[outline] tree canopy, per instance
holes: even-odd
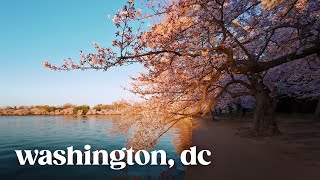
[[[281,0],[277,1],[261,0],[179,0],[175,1],[169,0],[149,0],[144,4],[148,13],[136,8],[134,0],[129,0],[112,19],[118,29],[111,47],[100,47],[97,43],[93,43],[97,52],[86,54],[81,51],[79,64],[68,58],[62,66],[51,65],[48,61],[44,62],[45,67],[55,70],[72,70],[76,69],[85,70],[89,69],[106,70],[113,67],[138,63],[143,64],[147,71],[134,78],[131,91],[144,97],[149,110],[170,118],[170,123],[179,121],[179,119],[197,115],[207,114],[214,106],[225,106],[238,98],[254,99],[255,103],[254,130],[260,133],[277,128],[274,119],[268,117],[271,112],[272,94],[293,95],[297,88],[304,94],[312,94],[311,91],[319,93],[319,63],[320,41],[319,37],[320,25],[320,2],[316,0]],[[292,78],[298,76],[303,79],[297,81]],[[305,77],[312,73],[314,77]],[[310,85],[313,89],[305,90]],[[304,64],[300,68],[299,64]],[[303,67],[311,67],[307,69]]]

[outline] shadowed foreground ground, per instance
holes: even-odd
[[[223,121],[201,120],[201,126],[194,129],[192,146],[197,146],[197,150],[208,149],[213,153],[212,159],[212,164],[208,166],[189,166],[186,172],[186,179],[208,179],[227,180],[231,179],[260,180],[275,180],[279,179],[283,180],[288,179],[292,180],[309,179],[320,179],[320,123],[313,123],[299,120],[287,121],[284,119],[279,125],[284,134],[282,136],[265,138],[249,138],[241,137],[236,134],[239,128],[249,126],[249,122],[229,121]]]

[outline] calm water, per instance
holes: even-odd
[[[84,150],[83,146],[87,144],[91,145],[92,149],[104,149],[110,151],[124,147],[127,137],[127,133],[111,135],[109,133],[110,128],[116,128],[119,119],[110,117],[92,117],[88,118],[60,117],[48,117],[27,116],[23,117],[0,117],[0,179],[71,179],[113,179],[138,177],[144,179],[155,179],[164,174],[173,174],[176,179],[183,179],[184,175],[184,168],[179,159],[177,152],[186,147],[189,142],[184,142],[188,133],[180,133],[187,130],[185,127],[172,129],[166,134],[160,138],[158,144],[154,149],[164,149],[167,153],[167,157],[175,159],[175,167],[168,170],[167,166],[131,166],[126,169],[119,171],[112,170],[109,166],[43,166],[36,165],[34,166],[20,166],[14,150],[21,150],[47,149],[53,151],[59,149],[66,150],[67,147],[74,146],[74,149]]]

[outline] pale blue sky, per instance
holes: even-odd
[[[114,37],[115,28],[112,21],[107,18],[108,14],[113,16],[125,1],[123,0],[53,0],[49,1],[37,0],[0,0],[0,7],[0,106],[27,105],[49,104],[50,105],[61,105],[67,102],[77,104],[87,104],[92,105],[100,103],[109,103],[124,98],[133,98],[130,92],[123,90],[121,86],[126,86],[130,80],[129,75],[134,75],[139,72],[140,66],[136,65],[118,68],[114,68],[107,72],[88,71],[84,72],[79,71],[67,72],[54,72],[43,68],[42,63],[47,59],[58,64],[62,62],[61,58],[78,58],[80,49],[86,52],[93,52],[92,42],[95,41],[104,46],[110,45],[110,43]]]

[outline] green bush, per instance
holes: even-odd
[[[57,108],[53,106],[46,105],[42,106],[34,106],[39,109],[43,109],[47,111],[48,112],[52,112],[56,110]]]
[[[103,109],[108,109],[106,110],[112,109],[111,105],[105,104],[107,105],[99,104],[95,106],[92,108],[98,111],[101,111]]]
[[[69,103],[67,103],[63,105],[63,109],[67,109],[73,107],[73,105]]]
[[[101,104],[97,104],[99,105],[96,105],[92,108],[98,111],[101,111],[102,110],[102,106],[104,105]]]
[[[75,106],[73,110],[74,114],[77,114],[78,110],[82,110],[84,112],[81,114],[85,115],[89,110],[91,108],[87,105],[83,105],[81,106]]]

